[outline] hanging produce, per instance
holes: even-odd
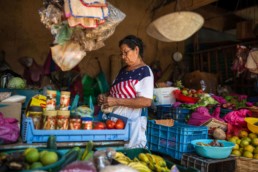
[[[115,31],[116,26],[122,21],[123,21],[126,15],[118,9],[111,4],[103,0],[97,0],[93,1],[89,0],[44,0],[43,3],[44,7],[39,10],[41,21],[45,26],[45,27],[51,31],[51,33],[55,38],[53,42],[54,46],[50,48],[53,58],[55,62],[63,71],[67,71],[73,68],[86,56],[86,52],[96,50],[104,46],[104,41],[112,35]]]

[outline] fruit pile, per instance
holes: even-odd
[[[182,94],[189,97],[200,98],[203,94],[203,90],[200,89],[198,90],[186,88],[182,88],[181,91]]]
[[[136,156],[133,160],[128,157],[124,154],[120,152],[116,152],[115,157],[114,159],[120,163],[126,165],[135,169],[139,171],[150,172],[170,172],[166,164],[166,161],[161,157],[160,156],[148,153],[140,153],[137,158]]]
[[[5,153],[1,153],[0,156],[0,169],[10,171],[14,170],[33,169],[37,169],[42,167],[47,166],[54,163],[58,161],[58,156],[56,152],[44,150],[40,151],[38,149],[34,148],[27,148],[26,150],[18,152],[14,152],[9,154]]]
[[[258,138],[257,134],[253,133],[248,133],[247,131],[241,130],[238,136],[234,136],[228,139],[228,141],[235,143],[235,146],[232,151],[231,154],[237,156],[242,156],[248,158],[258,159]]]

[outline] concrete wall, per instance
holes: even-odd
[[[16,59],[22,56],[26,56],[33,57],[38,64],[43,64],[49,51],[49,46],[54,39],[51,34],[40,21],[38,11],[42,6],[42,0],[13,0],[5,1],[1,0],[0,3],[1,8],[0,13],[1,20],[0,29],[0,49],[6,51],[6,59],[14,71],[20,74],[23,72],[23,68]],[[106,46],[98,50],[87,53],[87,56],[83,59],[79,65],[81,69],[82,73],[89,73],[93,75],[99,72],[98,64],[94,57],[99,57],[102,68],[110,82],[113,78],[112,73],[119,69],[110,65],[110,55],[118,56],[120,52],[119,53],[118,43],[120,39],[129,34],[134,34],[142,38],[145,44],[145,55],[144,59],[147,64],[151,64],[155,60],[160,60],[162,69],[165,69],[171,61],[171,54],[176,51],[177,43],[163,43],[154,39],[147,35],[146,28],[151,21],[152,14],[149,10],[154,6],[156,0],[132,0],[128,1],[124,0],[110,0],[109,2],[126,14],[125,20],[120,23],[115,32],[110,38],[105,41]],[[184,51],[184,44],[182,41],[178,46],[180,51]]]

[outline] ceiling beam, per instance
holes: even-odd
[[[236,23],[237,23],[244,20],[243,18],[236,15],[232,12],[229,12],[225,10],[211,5],[207,5],[207,6],[195,10],[195,12],[196,12],[203,16],[205,20],[204,26],[203,27],[211,29],[218,31],[225,31],[236,28]]]
[[[194,10],[207,5],[219,1],[217,0],[182,0],[178,0],[178,5],[179,9],[176,9],[177,1],[177,0],[175,1],[170,3],[156,10],[154,14],[153,20],[154,20],[164,15],[168,14],[172,12],[175,12],[176,10],[185,11],[187,10],[188,11]]]

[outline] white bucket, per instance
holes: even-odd
[[[162,88],[154,88],[153,99],[154,106],[155,105],[172,105],[176,101],[174,96],[173,91],[178,89],[180,88],[174,87],[166,87]]]

